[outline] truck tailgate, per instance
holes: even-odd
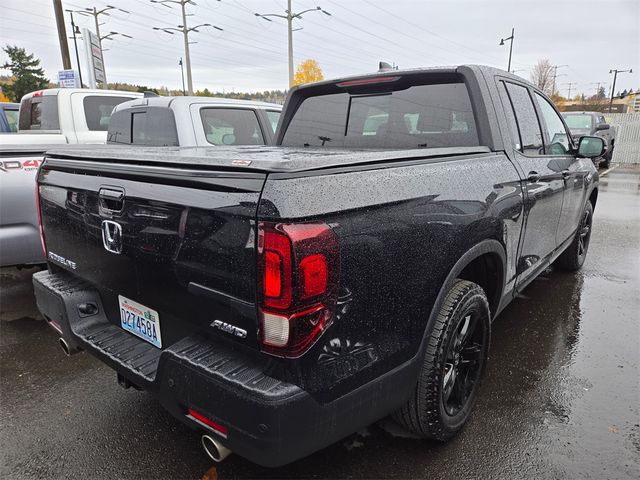
[[[159,318],[158,342],[145,338],[162,349],[193,333],[224,337],[257,349],[256,292],[256,209],[265,177],[263,173],[200,169],[196,172],[180,167],[158,169],[154,166],[129,164],[124,172],[108,161],[79,164],[62,160],[45,161],[38,178],[44,234],[49,262],[92,284],[100,293],[104,310],[111,323],[131,327],[126,311]]]

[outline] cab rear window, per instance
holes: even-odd
[[[179,146],[179,143],[174,114],[170,108],[162,107],[144,107],[136,109],[126,109],[116,112],[111,116],[106,143],[115,144],[154,146]]]
[[[430,148],[480,145],[472,108],[466,85],[462,81],[416,85],[396,90],[378,91],[374,89],[314,96],[304,99],[295,113],[284,134],[282,145],[293,146],[369,148]]]
[[[24,99],[21,103],[19,117],[19,129],[23,131],[30,130],[44,130],[51,131],[60,129],[58,113],[57,95],[42,95]]]
[[[115,106],[126,101],[132,100],[132,97],[102,96],[88,96],[83,99],[83,106],[88,129],[94,131],[108,131],[109,121]]]

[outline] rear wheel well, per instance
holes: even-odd
[[[471,261],[460,273],[457,277],[461,279],[467,280],[475,283],[482,287],[486,294],[488,299],[492,316],[494,316],[499,306],[504,278],[502,262],[500,256],[494,253],[486,253]]]

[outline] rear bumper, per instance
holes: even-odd
[[[38,307],[50,325],[62,335],[72,351],[82,349],[106,363],[132,383],[156,394],[162,405],[177,418],[195,429],[206,430],[232,451],[260,465],[274,467],[289,463],[333,443],[378,419],[399,405],[398,393],[413,375],[413,369],[404,367],[393,371],[381,378],[329,403],[321,404],[299,387],[274,378],[265,373],[266,362],[209,339],[196,335],[185,338],[163,350],[158,349],[109,322],[104,313],[99,294],[87,284],[69,275],[44,271],[34,274],[33,281]],[[228,429],[226,438],[186,415],[190,407]],[[98,314],[83,317],[77,305],[90,302],[98,306]]]
[[[17,224],[13,225],[4,225],[0,226],[0,266],[28,265],[33,264],[44,264],[45,260],[38,228],[30,224]]]

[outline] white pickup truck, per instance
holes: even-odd
[[[0,266],[44,264],[44,255],[41,247],[35,200],[35,176],[45,151],[52,146],[63,144],[106,144],[109,119],[115,106],[123,102],[142,97],[142,93],[105,90],[79,89],[48,89],[27,94],[22,98],[19,111],[18,133],[0,136]]]

